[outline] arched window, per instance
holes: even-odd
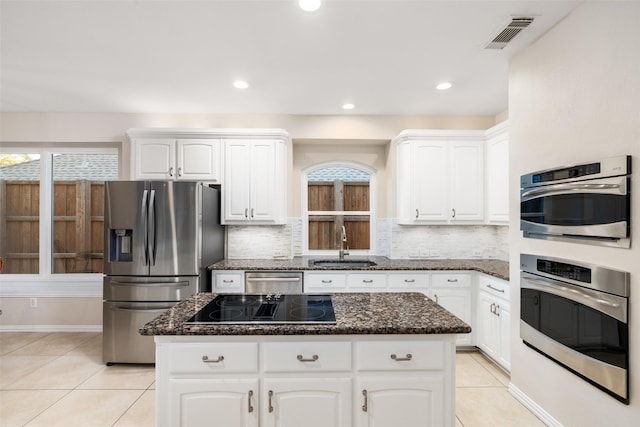
[[[345,249],[349,247],[350,253],[371,254],[375,253],[375,217],[374,213],[375,187],[375,171],[367,166],[354,163],[327,163],[316,165],[303,171],[303,240],[303,253],[332,253],[340,249],[342,226],[346,232]]]

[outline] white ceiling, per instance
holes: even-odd
[[[12,1],[2,0],[0,14],[0,110],[6,112],[109,112],[184,113],[365,114],[436,115],[499,114],[507,109],[508,59],[526,47],[578,6],[582,1],[539,1],[325,0],[320,10],[312,14],[298,9],[297,0],[103,1]],[[502,50],[487,50],[482,47],[514,16],[534,16],[536,21]],[[450,79],[455,84],[449,91],[435,91],[436,83]],[[231,85],[235,79],[246,79],[251,86],[242,92]],[[357,107],[347,112],[340,107],[350,101]]]

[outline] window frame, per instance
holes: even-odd
[[[335,215],[337,214],[346,216],[357,215],[369,215],[369,224],[370,242],[368,250],[359,250],[349,249],[350,255],[375,255],[377,238],[376,232],[377,228],[376,213],[376,206],[377,172],[374,168],[357,162],[347,161],[330,161],[313,165],[306,168],[301,171],[301,210],[302,216],[301,245],[302,255],[307,256],[324,256],[337,255],[337,249],[331,250],[309,250],[309,224],[308,195],[308,175],[318,170],[330,167],[344,167],[356,169],[369,175],[369,211],[310,211],[315,215]]]
[[[89,148],[57,146],[50,144],[15,144],[0,148],[0,154],[40,154],[40,167],[39,258],[39,274],[0,274],[0,297],[26,297],[35,296],[58,297],[101,297],[103,292],[102,287],[104,274],[100,273],[53,273],[53,158],[53,154],[70,154],[74,153],[91,154],[114,154],[118,156],[118,179],[121,179],[122,169],[122,157],[120,148],[109,145],[94,146]]]

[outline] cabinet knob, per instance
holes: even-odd
[[[415,218],[418,219],[419,217],[419,211],[420,210],[416,209],[416,214]]]
[[[492,286],[489,284],[487,284],[486,287],[493,290],[498,292],[503,293],[505,292],[504,289],[502,289],[496,288]]]
[[[297,360],[301,362],[313,362],[318,361],[319,357],[317,354],[312,355],[312,357],[310,358],[304,358],[304,356],[300,354],[297,355]]]
[[[245,208],[245,210],[244,214],[245,218],[248,218],[248,208]]]
[[[325,283],[329,284],[332,283],[332,280],[323,280],[320,282]]]
[[[273,395],[273,391],[271,390],[269,390],[268,395],[268,412],[271,413],[275,410],[274,409],[272,402]]]
[[[170,167],[169,172],[169,176],[172,177],[173,177],[174,169],[173,167]]]
[[[456,210],[454,209],[452,209],[452,218],[455,218],[456,216]]]
[[[254,409],[252,405],[253,390],[249,390],[248,393],[248,411],[249,413],[253,412]]]
[[[178,169],[178,177],[182,176],[182,169],[180,166]]]
[[[362,406],[362,410],[363,412],[367,412],[368,410],[368,392],[365,388],[362,392],[364,398],[364,402]]]

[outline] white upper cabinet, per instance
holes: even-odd
[[[158,129],[131,129],[127,133],[131,141],[131,178],[137,180],[149,179],[162,180],[199,180],[214,183],[220,183],[222,175],[221,142],[220,138],[211,138],[203,137],[202,133],[191,135],[188,130],[182,131]]]
[[[239,139],[225,140],[225,184],[223,188],[223,224],[286,224],[287,164],[287,142],[286,138],[262,139]]]
[[[483,132],[471,131],[462,132],[409,130],[401,133],[395,140],[396,147],[397,195],[397,215],[399,224],[446,223],[481,223],[484,219],[484,145]]]
[[[487,171],[487,219],[489,223],[506,224],[509,220],[509,141],[507,129],[507,123],[503,122],[487,131],[486,159]]]

